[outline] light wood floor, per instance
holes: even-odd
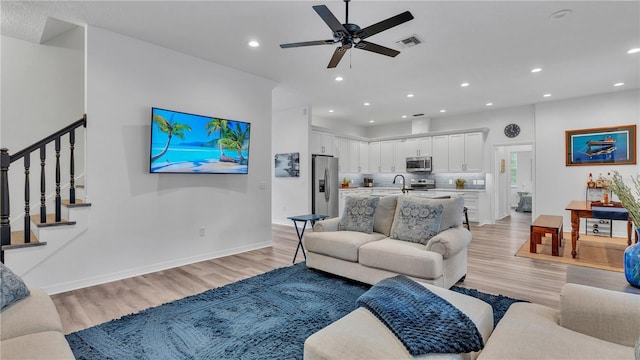
[[[293,227],[274,225],[272,231],[274,245],[271,247],[189,265],[114,282],[58,294],[52,297],[60,314],[65,332],[68,333],[87,328],[119,317],[259,274],[277,268],[290,265],[298,241]],[[513,256],[519,248],[529,238],[530,213],[514,213],[497,224],[471,228],[473,239],[469,249],[468,272],[466,280],[458,285],[494,294],[500,294],[558,308],[560,287],[565,283],[567,265]],[[300,253],[297,262],[304,260]]]

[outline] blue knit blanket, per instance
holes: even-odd
[[[404,276],[399,275],[394,277],[382,280],[357,299],[356,304],[369,310],[391,330],[406,347],[411,355],[416,356],[431,353],[467,353],[481,350],[484,346],[482,337],[475,325],[469,317],[450,303],[416,282]]]

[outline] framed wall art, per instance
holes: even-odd
[[[300,177],[299,156],[299,152],[293,153],[283,153],[275,155],[275,177]]]
[[[613,165],[636,164],[636,125],[631,125],[573,130],[569,130],[565,131],[566,145],[566,166],[597,165]]]

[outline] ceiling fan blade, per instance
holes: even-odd
[[[294,43],[280,44],[280,47],[283,48],[302,47],[304,46],[325,45],[330,45],[336,43],[332,40],[320,40],[316,41],[311,41]]]
[[[357,48],[369,51],[388,56],[393,57],[397,56],[400,52],[377,44],[365,41],[361,41],[356,45],[356,49]]]
[[[347,50],[351,48],[351,45],[345,45],[336,48],[332,57],[327,67],[328,68],[335,68],[338,64],[344,55],[347,51]]]
[[[324,5],[315,5],[317,6],[312,6],[313,8],[323,20],[331,29],[333,33],[337,33],[348,34],[348,32],[341,22],[337,19],[329,9]]]
[[[413,15],[408,11],[397,15],[367,27],[356,32],[355,36],[361,39],[364,39],[368,37],[391,28],[413,19]]]

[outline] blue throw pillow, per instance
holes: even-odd
[[[20,277],[15,274],[8,268],[4,264],[0,263],[0,282],[1,286],[0,291],[0,311],[6,307],[30,295],[30,291]]]
[[[375,211],[379,201],[379,197],[357,196],[347,196],[345,200],[345,206],[342,217],[338,225],[338,230],[349,231],[355,231],[367,233],[372,233],[373,231],[374,219]]]
[[[414,242],[426,245],[431,238],[439,233],[444,209],[444,205],[427,199],[405,198],[399,197],[395,216],[391,234],[392,239]]]

